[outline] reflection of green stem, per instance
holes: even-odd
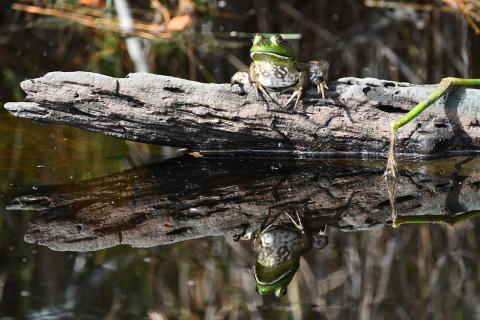
[[[432,93],[427,99],[421,102],[408,113],[404,116],[397,120],[392,122],[391,126],[394,131],[403,126],[412,120],[417,116],[424,110],[450,91],[453,86],[473,86],[480,85],[480,79],[472,79],[450,78],[446,78],[441,81],[440,86],[437,90]]]
[[[397,227],[402,224],[417,223],[424,223],[441,224],[445,225],[452,226],[460,222],[462,222],[480,215],[480,210],[471,210],[473,211],[462,212],[451,216],[433,215],[409,216],[397,216],[394,220],[393,227]]]

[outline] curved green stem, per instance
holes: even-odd
[[[453,226],[459,223],[478,216],[480,215],[480,210],[471,210],[473,211],[462,212],[451,216],[433,215],[409,216],[398,216],[394,218],[393,227],[397,227],[403,224],[422,223],[442,224],[443,225]]]
[[[395,132],[401,127],[405,125],[415,118],[423,111],[443,96],[447,95],[454,86],[480,86],[480,79],[469,79],[455,78],[449,77],[451,78],[444,78],[440,83],[440,87],[436,90],[426,99],[421,102],[405,115],[399,119],[391,122],[391,128],[390,147],[386,171],[386,174],[396,177],[395,143]]]
[[[476,210],[460,213],[450,216],[431,215],[417,216],[397,216],[396,212],[395,201],[396,164],[395,155],[395,132],[401,127],[407,124],[428,107],[434,103],[443,96],[447,95],[454,86],[480,86],[480,79],[445,78],[440,83],[440,87],[436,90],[426,99],[421,102],[404,116],[397,120],[391,122],[391,131],[389,155],[385,175],[393,178],[392,191],[390,191],[390,200],[392,204],[392,209],[393,227],[397,227],[402,224],[413,223],[435,223],[452,226],[458,223],[480,215],[480,210]]]
[[[444,78],[440,83],[440,87],[435,91],[426,99],[421,102],[416,106],[409,112],[404,116],[397,120],[392,122],[392,127],[395,132],[401,127],[405,125],[412,120],[417,116],[424,110],[435,102],[440,98],[445,95],[455,86],[475,86],[480,85],[480,79],[473,79],[451,78]]]

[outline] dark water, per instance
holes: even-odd
[[[480,319],[480,226],[474,212],[480,208],[480,158],[469,155],[426,161],[405,160],[399,164],[395,210],[406,222],[422,216],[425,222],[394,227],[388,190],[383,179],[384,159],[318,159],[304,160],[278,159],[200,159],[180,155],[175,149],[130,142],[58,125],[41,126],[11,116],[3,108],[4,102],[25,100],[17,83],[26,78],[39,77],[50,71],[85,70],[121,77],[135,70],[120,35],[71,25],[10,10],[11,0],[0,15],[0,219],[0,319],[444,319]],[[293,45],[302,58],[330,61],[330,80],[345,76],[369,76],[412,82],[437,82],[444,76],[479,77],[478,39],[460,14],[365,8],[361,1],[345,4],[311,0],[300,5],[291,2],[227,2],[220,10],[241,15],[247,20],[232,20],[210,13],[197,13],[196,30],[212,31],[216,39],[227,40],[223,31],[300,33],[304,37]],[[283,298],[256,294],[252,268],[257,258],[248,241],[234,242],[235,235],[254,230],[277,215],[276,223],[289,224],[285,212],[299,212],[310,234],[326,226],[330,243],[322,250],[314,249],[301,257],[300,267]],[[236,55],[247,66],[249,39],[240,39],[241,48],[230,49],[210,44],[203,33],[193,45],[183,38],[153,44],[150,60],[153,72],[207,81],[202,70],[210,70],[215,81],[227,82],[238,66],[231,55]],[[203,66],[195,65],[180,44],[187,43]],[[331,33],[331,37],[308,25],[312,21]],[[294,11],[285,7],[287,3],[303,14],[303,19],[294,18]],[[148,11],[148,5],[132,0],[132,6]],[[449,227],[442,222],[458,222]]]

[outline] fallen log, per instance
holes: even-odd
[[[253,90],[249,87],[242,88],[228,84],[206,84],[165,76],[142,73],[135,73],[121,79],[87,72],[52,72],[41,78],[22,81],[21,86],[32,102],[6,103],[5,108],[13,115],[43,124],[55,123],[79,128],[133,141],[201,150],[276,150],[301,152],[342,153],[388,153],[390,132],[390,122],[399,118],[436,89],[435,85],[424,86],[374,79],[343,78],[328,84],[330,89],[324,101],[312,87],[298,107],[282,107],[290,94],[274,93],[265,101],[258,101]],[[397,132],[397,148],[400,153],[413,153],[427,155],[474,150],[480,148],[480,90],[465,88],[455,88],[447,97],[425,111],[416,119]]]

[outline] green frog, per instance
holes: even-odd
[[[326,228],[314,236],[310,230],[304,228],[302,221],[297,213],[297,221],[288,213],[286,213],[294,224],[294,228],[287,225],[275,225],[271,224],[265,228],[261,227],[250,235],[245,238],[240,238],[246,240],[249,236],[252,243],[252,247],[258,254],[258,258],[253,269],[257,292],[262,295],[273,293],[278,297],[283,297],[287,292],[287,287],[300,266],[300,257],[310,251],[313,245],[317,248],[322,249],[328,244],[328,238],[326,235]]]
[[[325,82],[326,70],[324,66],[316,61],[312,61],[305,63],[298,62],[294,51],[290,44],[279,34],[274,35],[269,38],[265,38],[262,34],[258,33],[252,37],[253,44],[250,50],[250,55],[253,60],[248,70],[242,70],[235,73],[231,80],[231,84],[249,84],[254,87],[258,100],[260,90],[265,96],[269,96],[267,89],[282,89],[293,88],[294,92],[283,107],[288,105],[296,98],[295,108],[297,106],[304,93],[311,84],[315,84],[325,100],[325,89],[328,89]]]

